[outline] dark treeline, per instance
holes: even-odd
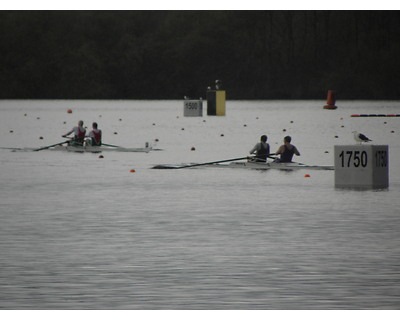
[[[180,99],[185,95],[197,98],[205,95],[206,87],[213,85],[216,79],[221,79],[226,90],[228,99],[325,99],[327,89],[336,89],[340,99],[400,99],[400,16],[399,11],[0,11],[0,99]]]

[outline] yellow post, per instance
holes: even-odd
[[[223,90],[217,90],[216,93],[216,115],[219,116],[225,116],[225,110],[226,92]]]

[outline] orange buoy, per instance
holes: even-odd
[[[303,176],[307,178],[311,176],[309,174],[306,174]]]
[[[130,172],[132,173],[136,172],[135,169],[131,169]]]
[[[337,109],[337,106],[335,105],[336,99],[336,91],[332,90],[328,90],[327,100],[326,104],[327,103],[323,108],[325,109],[332,110]]]
[[[69,114],[71,114],[72,113],[72,109],[68,109],[67,112]]]

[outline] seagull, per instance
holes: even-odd
[[[373,141],[367,137],[363,134],[361,133],[356,132],[358,131],[353,131],[354,135],[354,139],[361,144],[364,142],[366,142]]]

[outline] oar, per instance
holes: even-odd
[[[128,149],[126,148],[121,146],[117,146],[115,145],[102,143],[101,145],[112,147],[124,149]],[[148,145],[148,143],[146,143],[146,148],[150,148]]]
[[[124,148],[125,149],[124,147],[114,145],[102,143],[102,145],[112,147],[120,148]]]
[[[234,161],[247,159],[248,158],[247,156],[245,157],[230,159],[215,161],[203,163],[188,165],[181,166],[177,167],[175,166],[161,165],[157,165],[151,168],[156,169],[179,169],[192,167],[208,165],[221,163]]]
[[[272,159],[276,159],[278,158],[274,156],[270,156],[272,155],[276,155],[275,154],[271,154],[269,155],[267,155],[267,157]],[[265,159],[255,158],[255,157],[251,159],[257,160],[261,160],[265,162]]]
[[[34,151],[38,151],[50,148],[56,146],[61,145],[70,141],[71,140],[67,140],[67,141],[62,142],[48,146],[37,149],[32,150]]]

